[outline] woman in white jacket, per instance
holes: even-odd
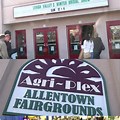
[[[83,59],[92,59],[93,58],[93,54],[94,44],[92,40],[90,39],[89,35],[87,35],[84,40],[83,43],[83,45],[81,45],[81,48],[83,52]]]

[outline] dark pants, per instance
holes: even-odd
[[[93,58],[96,59],[100,59],[100,52],[94,52],[93,54]]]
[[[2,59],[1,55],[0,58],[1,59]]]

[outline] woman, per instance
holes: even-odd
[[[0,34],[0,59],[8,59],[9,57],[8,56],[7,47],[4,41],[5,35],[4,34]]]
[[[83,45],[81,45],[81,52],[79,56],[80,60],[81,58],[81,56],[83,56],[83,59],[92,59],[93,57],[93,51],[94,45],[92,39],[91,41],[89,36],[88,34],[85,38],[84,43],[83,41]],[[82,55],[82,54],[83,54],[84,55]]]

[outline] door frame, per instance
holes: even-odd
[[[120,59],[120,54],[116,54],[112,53],[112,50],[111,39],[110,26],[115,26],[120,25],[120,20],[116,20],[114,21],[106,21],[106,25],[107,33],[108,43],[109,55],[110,59]]]
[[[78,58],[78,54],[72,54],[72,51],[71,53],[72,49],[71,46],[70,37],[69,33],[70,29],[76,29],[78,27],[80,35],[81,33],[80,25],[78,24],[74,25],[68,25],[66,26],[67,30],[67,35],[68,49],[68,53],[70,60],[72,58],[73,59]],[[79,42],[80,44],[81,43],[82,39],[81,41],[81,36],[79,36]],[[80,45],[79,43],[80,50],[81,49]]]
[[[90,23],[78,24],[71,25],[68,25],[66,26],[67,34],[68,48],[68,55],[70,59],[76,59],[77,58],[78,59],[79,54],[74,54],[76,55],[72,54],[74,55],[71,54],[70,43],[70,39],[69,32],[70,28],[74,28],[78,26],[79,30],[79,35],[80,33],[79,40],[80,45],[79,43],[80,50],[81,52],[82,37],[83,39],[82,32],[82,26],[89,25],[93,25],[96,23],[94,22]],[[94,30],[93,31],[94,33]],[[79,53],[80,53],[80,52],[79,51]]]
[[[37,28],[33,29],[34,44],[35,49],[34,47],[35,51],[34,49],[35,53],[35,58],[38,59],[36,58],[41,59],[54,59],[52,58],[58,59],[59,58],[59,54],[58,41],[57,27],[48,27],[44,28]],[[56,47],[57,53],[53,55],[51,55],[48,53],[48,49],[47,45],[48,47],[47,33],[49,31],[55,31],[56,35]],[[38,53],[37,50],[36,37],[36,33],[42,31],[44,35],[44,44],[47,49],[47,53],[41,56],[36,53]]]
[[[24,43],[25,47],[24,45],[25,56],[19,56],[16,58],[21,59],[27,59],[27,50],[26,37],[26,30],[24,29],[22,30],[15,30],[16,42],[16,48],[18,48],[18,46],[17,35],[22,32],[24,35]]]

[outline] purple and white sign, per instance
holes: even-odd
[[[22,67],[16,80],[15,87],[14,89],[5,113],[8,114],[18,114],[39,115],[55,115],[59,116],[66,115],[71,115],[96,116],[105,116],[109,115],[107,103],[106,98],[106,94],[103,76],[101,74],[94,66],[89,63],[85,61],[80,60],[60,59],[55,60],[55,59],[50,60],[50,59],[36,59],[29,62]]]

